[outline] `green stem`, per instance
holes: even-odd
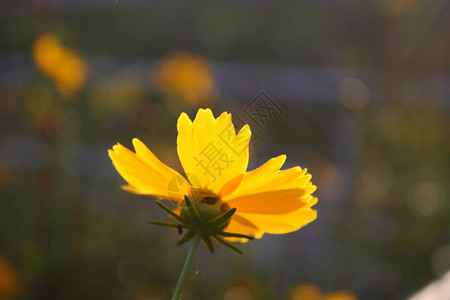
[[[190,249],[183,268],[178,281],[176,288],[172,297],[172,300],[179,300],[186,278],[194,257],[196,251],[200,242],[202,234],[201,230],[197,229]]]

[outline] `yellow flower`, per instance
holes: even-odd
[[[215,92],[213,77],[211,73],[211,68],[207,60],[200,57],[184,53],[180,53],[168,57],[163,60],[153,74],[156,84],[161,91],[163,93],[170,98],[177,98],[185,101],[192,105],[209,103],[213,100]]]
[[[5,258],[0,255],[0,299],[8,299],[13,297],[17,295],[19,291],[19,284],[18,279],[15,272],[13,268]]]
[[[66,97],[69,97],[78,92],[84,87],[87,74],[87,64],[81,56],[72,50],[65,48],[60,42],[59,38],[55,34],[46,33],[37,38],[33,46],[33,58],[39,70],[54,81],[61,94]]]
[[[317,188],[311,182],[311,175],[307,174],[307,170],[296,167],[285,170],[280,170],[286,159],[285,154],[271,159],[255,170],[247,172],[249,156],[249,144],[251,133],[249,126],[245,126],[236,134],[231,115],[225,112],[215,119],[210,109],[200,109],[193,123],[186,114],[182,113],[178,120],[178,130],[177,149],[180,160],[188,180],[156,158],[154,154],[138,139],[132,139],[136,154],[119,144],[115,145],[108,153],[116,169],[129,185],[124,187],[128,191],[139,194],[150,195],[178,202],[177,214],[184,206],[184,196],[189,197],[194,204],[202,203],[208,207],[218,207],[222,213],[234,208],[236,212],[224,231],[253,236],[259,239],[265,233],[281,234],[295,231],[316,219],[316,211],[310,208],[318,201],[312,194]]]

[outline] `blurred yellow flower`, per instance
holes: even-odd
[[[215,94],[214,81],[209,62],[205,58],[184,53],[180,53],[168,57],[162,60],[159,65],[155,70],[153,77],[159,90],[169,98],[174,98],[183,100],[192,105],[207,104],[212,102]]]
[[[374,2],[374,5],[378,7],[380,11],[388,16],[393,17],[397,17],[409,14],[414,12],[420,9],[423,4],[424,4],[422,0],[383,0]]]
[[[354,293],[350,291],[339,291],[337,292],[325,295],[324,299],[327,300],[356,300],[358,299]]]
[[[66,48],[61,44],[59,38],[55,35],[50,33],[46,33],[41,35],[35,40],[32,51],[34,60],[39,70],[45,75],[53,80],[61,94],[65,97],[69,98],[79,92],[85,85],[88,68],[86,61],[78,54],[74,51]]]
[[[301,284],[294,288],[291,293],[290,298],[292,300],[323,300],[323,295],[320,289],[316,286],[312,284]]]
[[[253,236],[259,239],[265,233],[280,234],[295,231],[316,219],[316,211],[310,208],[318,201],[312,194],[317,188],[311,182],[311,175],[307,174],[307,170],[297,166],[286,170],[280,170],[286,159],[285,154],[271,159],[255,170],[247,172],[249,157],[249,144],[251,133],[249,126],[245,125],[237,135],[233,125],[231,114],[225,112],[215,119],[210,109],[200,109],[193,123],[185,113],[181,114],[178,120],[178,134],[177,145],[178,155],[188,180],[171,168],[164,164],[138,139],[132,139],[136,154],[119,144],[115,145],[108,153],[116,169],[129,185],[123,188],[128,191],[139,194],[150,195],[171,200],[177,202],[179,207],[175,212],[179,213],[184,206],[184,196],[188,196],[194,204],[203,204],[208,207],[216,207],[221,213],[236,207],[236,211],[225,231]]]
[[[327,294],[323,294],[321,290],[317,286],[313,284],[300,284],[294,288],[291,292],[289,299],[292,300],[356,300],[358,299],[354,293],[350,291],[338,291],[333,293]]]
[[[6,259],[6,258],[0,255],[0,299],[8,299],[14,297],[18,294],[19,290],[19,284],[17,276],[13,268]]]

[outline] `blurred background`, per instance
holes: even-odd
[[[124,183],[107,156],[107,149],[117,142],[131,148],[131,138],[138,137],[165,163],[182,172],[176,152],[176,121],[181,111],[193,118],[199,107],[210,107],[217,117],[222,111],[232,112],[237,127],[249,124],[253,132],[249,169],[254,169],[273,156],[288,154],[286,167],[297,165],[308,168],[318,189],[318,219],[299,231],[285,235],[271,235],[242,245],[243,257],[222,247],[212,256],[203,244],[198,252],[182,299],[290,299],[298,300],[407,299],[428,284],[443,277],[450,269],[450,117],[450,0],[237,1],[215,2],[206,1],[80,0],[1,1],[0,7],[0,299],[170,299],[189,246],[175,247],[178,233],[146,224],[147,220],[166,220],[151,197],[131,195],[119,188]],[[449,299],[442,296],[421,299]]]

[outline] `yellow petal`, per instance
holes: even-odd
[[[239,213],[268,214],[285,214],[304,207],[306,203],[302,201],[301,197],[305,194],[305,189],[300,189],[274,190],[266,192],[258,193],[256,189],[255,194],[248,194],[233,198],[226,203],[231,207],[235,207]]]
[[[229,225],[225,231],[229,232],[238,233],[254,236],[256,238],[261,238],[264,233],[277,234],[282,234],[295,231],[303,227],[317,218],[317,212],[311,209],[310,207],[317,203],[317,198],[310,196],[304,201],[308,202],[304,207],[291,213],[279,215],[257,214],[237,213],[233,216]],[[246,242],[247,239],[229,238],[230,241],[239,242]]]
[[[236,197],[257,192],[263,192],[270,191],[275,189],[280,190],[294,188],[303,188],[307,185],[311,178],[310,174],[306,174],[307,169],[301,169],[300,167],[296,167],[286,170],[280,170],[286,159],[286,155],[282,155],[271,159],[255,170],[245,173],[244,177],[237,189],[233,191],[232,195],[223,196],[223,198],[229,199],[233,197]]]
[[[248,146],[251,134],[250,128],[247,125],[243,127],[237,136],[232,122],[231,115],[225,112],[215,119],[210,109],[200,109],[193,123],[185,113],[181,114],[178,120],[178,154],[186,175],[190,178],[192,184],[198,187],[209,190],[214,193],[219,194],[223,188],[228,194],[238,186],[246,170],[248,163]]]
[[[274,234],[280,234],[292,232],[297,230],[301,228],[309,223],[313,221],[317,218],[317,212],[308,207],[306,208],[302,208],[296,211],[287,214],[279,215],[255,214],[250,214],[242,213],[239,215],[251,222],[257,226],[262,232]]]
[[[310,182],[311,176],[305,172],[308,170],[296,167],[286,170],[279,170],[282,166],[285,160],[285,156],[280,156],[270,160],[260,167],[252,171],[245,174],[238,187],[229,195],[222,198],[222,200],[227,202],[230,207],[235,207],[238,213],[261,214],[272,214],[277,215],[290,213],[305,207],[310,207],[311,194],[315,191],[316,187]]]
[[[133,139],[133,143],[136,151],[136,154],[119,144],[113,146],[113,150],[108,151],[110,157],[116,169],[123,178],[128,182],[129,186],[123,188],[129,191],[135,193],[155,196],[161,198],[165,198],[176,201],[183,200],[184,195],[189,195],[190,185],[180,174],[164,164],[156,158],[152,152],[141,142],[137,139]]]
[[[256,226],[256,225],[251,222],[238,214],[236,214],[231,218],[230,223],[225,230],[227,232],[243,234],[256,237],[257,238],[261,238],[263,234]],[[229,240],[235,242],[237,241],[242,242],[246,242],[247,240],[248,239],[230,238],[226,238]]]

